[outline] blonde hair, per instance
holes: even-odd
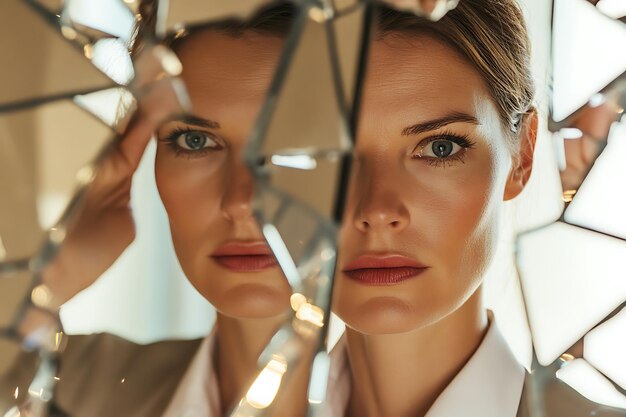
[[[522,11],[515,0],[461,0],[456,8],[436,22],[410,14],[396,11],[381,5],[377,18],[377,36],[386,36],[391,34],[413,36],[424,33],[434,36],[451,46],[464,56],[484,78],[497,105],[503,126],[507,127],[511,133],[509,139],[514,144],[525,114],[532,110],[535,89],[530,66],[530,43]],[[274,2],[259,11],[248,22],[239,22],[232,20],[200,27],[200,29],[210,27],[236,35],[249,30],[270,35],[287,35],[295,14],[295,5],[288,2]],[[134,56],[139,51],[147,34],[154,32],[155,14],[155,0],[141,0],[139,8],[140,19],[136,28],[132,51]]]
[[[461,0],[456,8],[448,13],[440,20],[436,22],[387,9],[382,10],[379,15],[378,23],[379,37],[391,34],[404,34],[409,36],[421,33],[432,35],[451,46],[464,56],[484,78],[498,107],[502,123],[512,132],[511,138],[515,138],[520,130],[524,115],[532,109],[535,89],[530,66],[530,43],[522,12],[515,0]]]

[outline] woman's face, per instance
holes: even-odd
[[[187,86],[193,106],[193,117],[166,123],[157,131],[158,143],[155,170],[158,189],[169,218],[174,247],[183,270],[196,289],[222,313],[230,316],[256,318],[273,316],[286,312],[289,307],[290,287],[282,275],[252,215],[251,204],[253,181],[243,161],[243,150],[266,93],[282,49],[282,40],[276,37],[247,34],[237,38],[209,30],[193,34],[182,42],[176,51],[184,67],[183,78]]]
[[[340,236],[340,257],[334,297],[334,311],[352,328],[367,334],[397,333],[413,330],[438,321],[462,305],[477,289],[491,256],[496,238],[499,208],[505,196],[511,157],[497,109],[480,74],[458,54],[444,43],[427,36],[412,37],[388,36],[372,43],[360,118],[350,190]]]

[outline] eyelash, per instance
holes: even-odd
[[[176,128],[164,138],[160,140],[173,150],[175,154],[175,157],[183,157],[189,159],[203,156],[209,152],[212,152],[223,148],[215,138],[215,136],[203,131],[200,131],[196,129],[184,128]],[[196,132],[206,135],[217,143],[219,147],[208,147],[194,151],[183,148],[177,144],[177,139],[181,134]]]
[[[466,155],[466,149],[470,149],[474,148],[476,143],[469,139],[467,135],[448,132],[442,132],[442,133],[432,136],[421,141],[414,149],[412,153],[412,159],[423,159],[431,166],[437,167],[450,166],[458,162],[464,163],[465,153]],[[453,142],[462,147],[462,149],[453,155],[443,158],[424,157],[424,156],[415,155],[417,148],[421,150],[433,142],[439,140],[445,140]]]

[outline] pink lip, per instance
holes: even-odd
[[[349,263],[343,270],[348,277],[367,285],[393,285],[415,277],[426,271],[428,267],[410,258],[401,255],[393,254],[387,255],[364,255]]]
[[[271,250],[267,244],[263,241],[232,241],[219,246],[210,256],[221,266],[234,272],[256,272],[277,266],[277,263]]]

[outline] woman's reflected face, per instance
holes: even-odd
[[[349,194],[340,236],[340,257],[334,297],[334,310],[350,327],[367,334],[406,332],[434,323],[454,311],[474,293],[489,262],[496,237],[499,209],[504,197],[511,157],[497,109],[481,76],[469,63],[446,44],[425,35],[410,37],[391,35],[372,43],[366,80]]]
[[[481,277],[488,264],[496,237],[499,208],[503,199],[512,160],[498,112],[482,76],[448,45],[427,36],[404,37],[397,35],[372,42],[351,181],[340,237],[340,255],[333,308],[348,326],[364,333],[393,333],[416,329],[441,319],[462,305],[481,283]],[[156,168],[157,185],[169,217],[174,245],[184,272],[199,292],[224,314],[239,317],[265,317],[288,311],[290,289],[263,240],[250,208],[254,183],[243,161],[243,150],[264,98],[283,45],[281,38],[250,33],[237,37],[209,30],[189,36],[176,50],[184,66],[183,76],[191,96],[194,116],[168,122],[159,129]]]
[[[198,291],[222,313],[230,316],[256,318],[273,316],[286,312],[289,307],[290,287],[282,275],[252,215],[251,204],[253,181],[243,161],[243,150],[266,93],[284,42],[278,37],[257,35],[249,33],[236,37],[212,30],[205,30],[193,34],[181,42],[175,49],[184,67],[183,77],[193,104],[193,115],[165,123],[157,132],[158,143],[155,170],[157,186],[168,215],[174,246],[183,271]]]

